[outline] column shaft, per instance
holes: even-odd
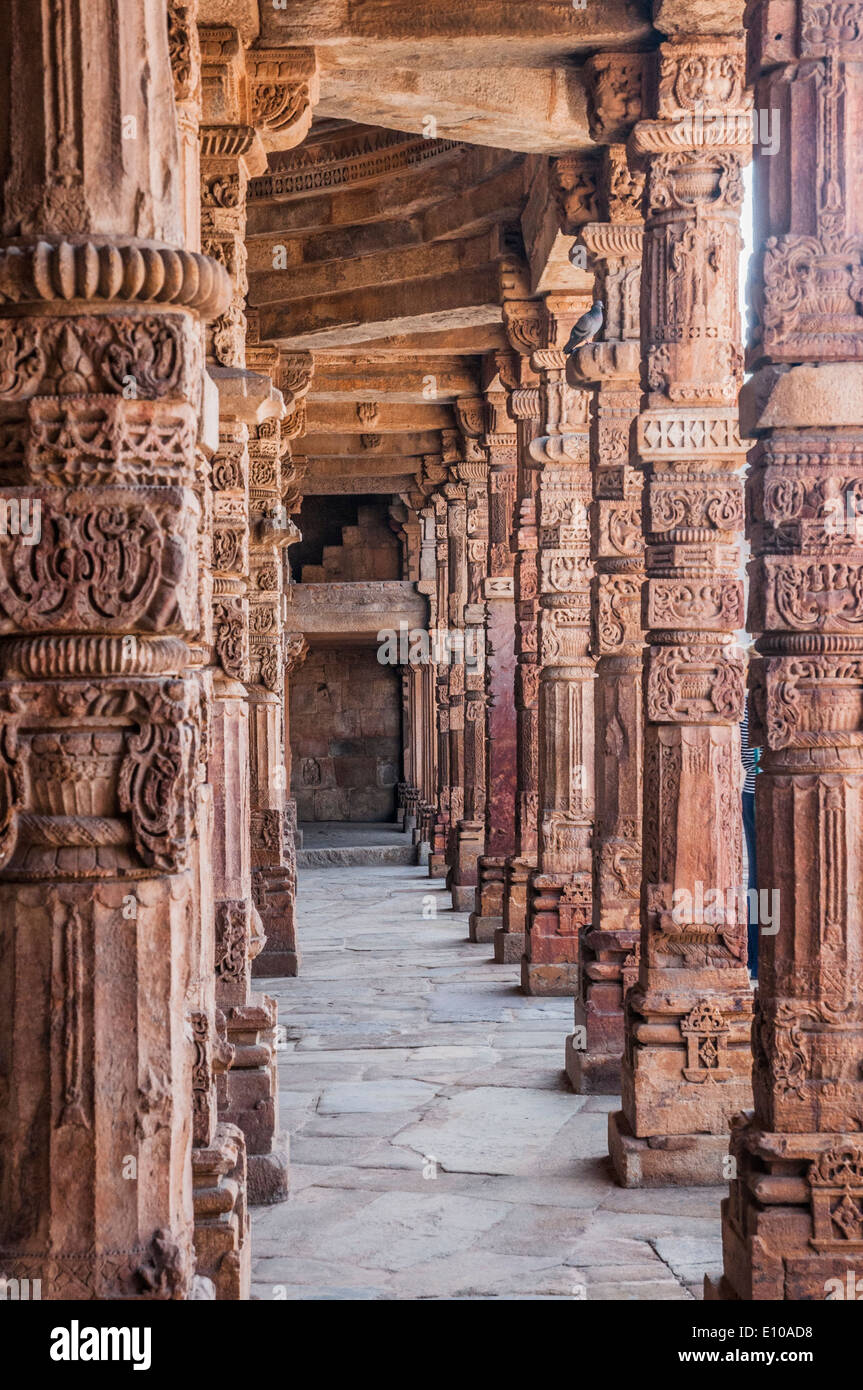
[[[630,155],[647,166],[642,287],[642,349],[647,396],[638,424],[638,450],[646,470],[645,534],[647,578],[643,606],[646,629],[642,930],[639,980],[627,996],[627,1030],[622,1082],[623,1112],[610,1118],[610,1143],[616,1174],[625,1186],[716,1182],[721,1176],[731,1115],[749,1103],[751,995],[746,964],[746,921],[740,912],[741,832],[739,721],[743,710],[743,660],[734,636],[742,626],[741,539],[742,505],[741,454],[736,401],[742,370],[738,300],[742,167],[749,155],[750,116],[745,92],[743,44],[731,33],[665,43],[656,58],[657,118],[638,121],[630,141]]]
[[[845,24],[846,11],[795,4],[784,8],[780,25],[775,4],[756,4],[748,11],[750,65],[757,78],[755,105],[779,136],[778,151],[758,148],[757,171],[756,331],[748,360],[754,374],[744,389],[742,415],[757,440],[749,459],[750,627],[757,637],[750,687],[750,731],[763,752],[756,785],[759,951],[753,1082],[756,1111],[733,1129],[732,1152],[737,1171],[723,1209],[724,1268],[720,1296],[749,1300],[853,1298],[863,1247],[863,918],[860,905],[863,796],[863,600],[863,534],[859,517],[863,483],[863,336],[860,319],[863,224],[859,200],[863,51],[858,27]]]

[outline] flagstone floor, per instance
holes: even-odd
[[[719,1209],[722,1188],[624,1191],[612,1182],[606,1156],[607,1112],[619,1106],[617,1098],[574,1096],[562,1070],[565,1036],[574,1023],[571,1000],[526,998],[517,988],[518,966],[490,964],[491,948],[467,941],[467,915],[453,912],[443,883],[416,866],[374,865],[300,870],[301,977],[260,982],[278,998],[286,1039],[279,1056],[281,1124],[290,1133],[292,1195],[287,1203],[252,1212],[253,1296],[260,1299],[700,1299],[704,1274],[720,1272]]]

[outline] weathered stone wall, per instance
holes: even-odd
[[[341,544],[323,546],[320,565],[303,565],[302,582],[311,583],[355,582],[372,579],[385,580],[400,579],[400,548],[398,539],[386,522],[382,507],[359,506],[356,524],[341,527]]]
[[[314,648],[295,678],[291,690],[292,794],[300,821],[383,821],[393,819],[401,759],[401,686],[397,669],[379,664],[375,649],[362,647],[351,651],[343,648]]]

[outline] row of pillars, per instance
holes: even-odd
[[[736,1173],[726,1207],[723,1297],[812,1299],[851,1267],[863,1240],[860,863],[863,552],[849,515],[863,489],[860,156],[856,142],[863,47],[845,6],[766,0],[749,8],[750,75],[738,31],[669,37],[657,52],[591,59],[594,133],[604,146],[599,216],[580,219],[607,316],[601,341],[563,352],[589,297],[511,285],[503,310],[513,351],[488,364],[482,406],[468,401],[418,485],[421,578],[435,623],[484,651],[480,672],[458,661],[409,673],[408,801],[433,873],[445,870],[502,959],[521,958],[525,989],[577,996],[569,1072],[578,1089],[607,1090],[619,1072],[624,1110],[611,1121],[611,1154],[623,1183],[712,1181],[730,1156]],[[298,49],[247,51],[234,28],[197,28],[194,5],[151,0],[10,0],[2,62],[0,302],[0,471],[5,498],[39,506],[39,530],[6,528],[0,553],[0,1274],[40,1280],[46,1298],[242,1298],[249,1282],[248,1202],[286,1195],[274,1080],[275,1005],[252,987],[252,968],[296,969],[284,679],[303,642],[282,630],[282,564],[298,494],[288,439],[300,427],[310,365],[258,343],[245,314],[245,187],[267,152],[302,140],[315,102],[315,56]],[[755,1015],[737,911],[709,919],[684,905],[740,886],[739,736],[744,686],[740,553],[745,511],[750,533],[751,726],[765,753],[758,782],[759,880],[781,898],[779,931],[763,938]],[[744,372],[737,295],[742,175],[753,141],[755,112],[779,112],[780,149],[757,158],[757,327],[741,402],[753,449],[745,509],[737,393]]]
[[[503,304],[511,351],[486,359],[484,397],[459,404],[459,431],[419,479],[420,585],[430,597],[432,629],[459,629],[466,658],[406,670],[407,753],[404,810],[432,875],[446,874],[456,909],[469,910],[471,939],[494,942],[495,960],[519,962],[525,992],[575,996],[575,1024],[565,1063],[574,1090],[622,1094],[622,1109],[610,1117],[609,1151],[619,1183],[646,1187],[732,1182],[723,1210],[725,1274],[711,1296],[746,1299],[817,1299],[859,1259],[863,1238],[863,925],[860,906],[863,769],[863,544],[854,518],[863,486],[860,153],[854,134],[863,92],[863,42],[826,7],[763,3],[748,10],[749,76],[743,32],[672,36],[653,55],[602,55],[590,61],[592,120],[603,147],[594,200],[583,208],[575,249],[596,276],[592,296],[555,290]],[[764,749],[757,781],[757,865],[764,915],[757,990],[750,986],[742,880],[741,747],[747,665],[750,685],[750,744]],[[779,148],[756,149],[756,246],[751,282],[755,322],[745,382],[738,279],[744,180],[761,112],[774,112]],[[572,327],[595,298],[606,316],[598,338],[566,351]],[[751,546],[747,619],[742,574],[744,524]],[[744,505],[744,437],[752,444]],[[484,627],[479,664],[469,632]],[[746,623],[755,640],[750,659],[740,635]]]

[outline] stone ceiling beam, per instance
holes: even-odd
[[[524,160],[519,161],[456,195],[438,202],[424,210],[402,217],[389,217],[373,223],[365,222],[306,233],[293,234],[274,216],[269,230],[261,231],[247,238],[250,272],[271,272],[275,258],[287,269],[320,265],[388,251],[396,251],[434,241],[478,234],[496,224],[517,221],[524,204],[526,193]],[[275,255],[275,246],[283,248]]]
[[[292,42],[313,44],[335,54],[344,66],[371,53],[379,53],[378,65],[385,61],[415,62],[418,55],[449,67],[484,62],[499,64],[514,60],[538,63],[555,53],[572,54],[605,46],[642,40],[651,33],[647,6],[632,5],[631,0],[609,0],[580,9],[557,0],[474,0],[468,5],[461,0],[436,0],[436,4],[394,3],[390,0],[365,0],[360,6],[350,0],[327,0],[326,4],[309,5],[308,0],[287,0],[277,8],[266,0],[260,6],[261,42],[280,43],[289,34]],[[205,0],[209,7],[217,0]]]
[[[306,495],[336,495],[397,494],[410,491],[415,485],[415,477],[413,472],[405,472],[381,475],[368,475],[321,477],[317,475],[305,483]]]
[[[496,228],[466,240],[450,240],[367,255],[348,255],[344,260],[332,260],[320,265],[259,272],[250,276],[250,302],[257,307],[292,304],[305,299],[321,300],[327,296],[403,282],[445,277],[455,272],[468,272],[488,265],[505,252],[501,228]]]
[[[329,66],[329,57],[322,59],[322,81],[319,113],[323,116],[344,117],[421,134],[432,118],[439,137],[533,153],[556,153],[589,145],[586,96],[577,68],[561,63],[535,68],[522,66],[439,69],[431,61],[429,67],[388,70],[385,81],[377,68],[353,69]]]
[[[453,329],[501,322],[498,268],[494,264],[481,268],[403,284],[378,286],[353,293],[338,293],[292,305],[267,306],[260,309],[261,339],[282,347],[317,349],[338,348],[395,334]]]
[[[387,356],[402,362],[406,353],[417,351],[426,354],[448,354],[458,350],[473,355],[480,355],[488,351],[507,350],[508,342],[505,331],[500,321],[496,321],[469,327],[446,328],[430,332],[404,333],[367,341],[364,345],[364,351],[373,352],[380,358]]]
[[[307,434],[302,441],[303,450],[308,456],[355,457],[368,461],[374,458],[374,468],[379,467],[381,457],[389,455],[403,457],[409,454],[423,454],[439,452],[440,446],[440,434],[436,431],[409,431],[398,434],[382,435],[378,444],[362,446],[360,436],[352,434],[326,433]]]
[[[315,390],[307,405],[307,434],[330,432],[367,437],[371,433],[385,435],[453,427],[453,414],[450,405],[425,402],[419,405],[383,404],[367,399],[358,403],[320,401]]]
[[[329,191],[320,193],[313,182],[310,188],[307,165],[293,163],[251,181],[247,224],[251,235],[274,233],[298,234],[416,215],[453,197],[457,190],[479,185],[512,163],[512,152],[470,147],[454,144],[430,150],[430,141],[418,142],[416,162],[375,181],[350,179],[342,164],[330,165],[324,170],[332,179],[345,178],[345,182]],[[319,171],[313,164],[310,176],[316,178]]]
[[[316,402],[335,401],[385,401],[393,403],[423,405],[431,399],[437,402],[450,401],[461,395],[475,395],[478,389],[478,358],[442,357],[429,361],[418,358],[412,362],[381,360],[375,357],[356,357],[334,360],[330,355],[322,356],[315,380],[314,398]]]

